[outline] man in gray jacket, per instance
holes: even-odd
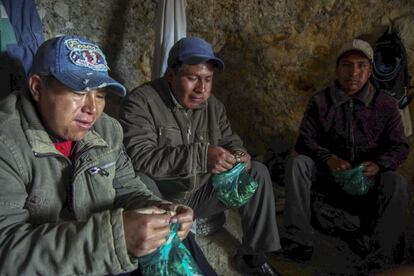
[[[169,233],[169,223],[181,223],[179,235],[183,239],[187,234],[192,222],[192,210],[188,207],[163,201],[152,194],[136,174],[122,144],[123,136],[121,126],[113,119],[103,113],[107,90],[121,95],[125,95],[125,88],[109,76],[104,54],[95,43],[76,36],[64,36],[46,41],[39,49],[34,59],[27,91],[11,94],[0,103],[0,248],[0,275],[102,275],[126,273],[137,269],[139,257],[149,254],[165,243],[165,238]]]
[[[120,119],[124,128],[125,136],[124,142],[136,171],[143,172],[155,179],[159,191],[168,200],[189,205],[194,209],[195,217],[209,217],[228,208],[217,197],[211,183],[212,175],[228,171],[238,162],[245,162],[250,170],[250,174],[259,184],[256,193],[240,210],[242,219],[243,235],[242,246],[236,256],[236,268],[244,273],[259,275],[279,275],[266,259],[263,253],[277,251],[280,247],[272,185],[266,166],[252,160],[239,137],[232,130],[223,105],[211,92],[214,70],[223,68],[225,63],[214,54],[210,44],[198,37],[182,38],[173,46],[169,54],[167,71],[164,77],[143,85],[130,93],[124,102]]]

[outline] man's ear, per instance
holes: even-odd
[[[31,75],[29,79],[29,89],[32,96],[35,101],[38,102],[40,99],[40,95],[43,83],[39,75],[33,74],[35,75]]]
[[[167,80],[170,84],[173,80],[174,78],[174,73],[173,69],[169,68],[168,70],[167,68],[166,78],[167,76]]]

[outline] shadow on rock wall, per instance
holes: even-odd
[[[0,99],[2,99],[14,91],[24,89],[26,86],[26,79],[23,67],[21,66],[20,62],[15,60],[11,58],[5,53],[1,53],[0,56]]]
[[[122,47],[123,47],[124,36],[126,32],[126,20],[120,20],[125,14],[125,10],[128,10],[131,4],[131,0],[118,0],[114,6],[112,16],[108,25],[109,26],[104,37],[102,44],[103,51],[106,55],[107,60],[108,64],[116,64],[116,63],[120,56]],[[111,93],[107,97],[107,103],[105,108],[105,112],[113,117],[118,118],[121,101],[120,97]],[[110,71],[110,75],[114,78],[122,83],[125,83],[125,81],[123,72],[118,71]]]

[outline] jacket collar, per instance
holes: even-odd
[[[22,122],[22,126],[29,144],[31,147],[33,152],[41,154],[48,154],[52,153],[64,156],[54,147],[53,141],[44,127],[32,99],[28,91],[22,93],[21,102]],[[108,146],[105,140],[94,130],[89,130],[83,139],[77,143],[76,150],[78,152],[86,147],[88,148],[97,146],[98,147],[104,146]]]
[[[351,99],[355,99],[363,104],[367,107],[370,105],[375,95],[375,89],[373,85],[368,81],[361,90],[355,96],[351,97],[346,94],[340,87],[339,83],[336,80],[333,85],[330,86],[329,91],[331,97],[334,105],[336,107],[338,107]]]

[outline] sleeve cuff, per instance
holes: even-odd
[[[381,171],[392,170],[394,169],[394,167],[392,163],[392,162],[385,160],[376,160],[377,165],[379,166]]]
[[[123,223],[122,216],[123,209],[116,209],[111,212],[111,218],[110,222],[111,222],[115,253],[118,258],[120,265],[122,270],[126,272],[131,271],[137,269],[138,265],[138,259],[131,257],[128,253],[125,240]]]

